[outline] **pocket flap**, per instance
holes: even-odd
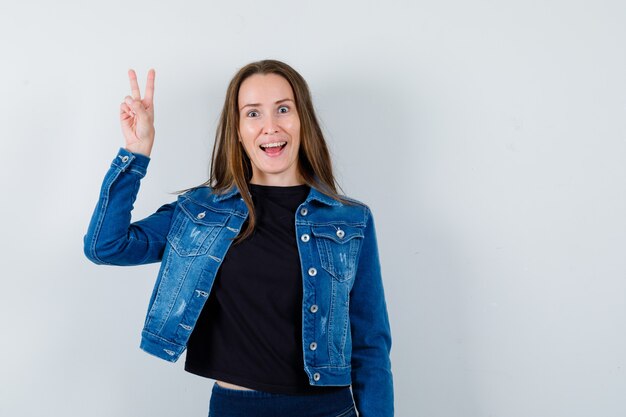
[[[364,236],[362,227],[351,226],[340,224],[338,225],[318,225],[312,226],[312,232],[314,236],[330,239],[338,243],[344,243],[349,241],[354,238],[363,238]]]
[[[184,199],[179,205],[183,211],[194,223],[209,226],[224,226],[226,223],[230,215],[226,213],[217,212],[203,205],[201,205],[189,199]]]

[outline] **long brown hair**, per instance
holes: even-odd
[[[249,192],[248,183],[252,176],[251,163],[238,137],[239,118],[238,95],[240,87],[245,79],[255,74],[278,74],[289,82],[293,91],[300,123],[300,145],[298,155],[298,169],[305,183],[332,198],[345,204],[353,204],[350,200],[339,194],[337,188],[341,189],[337,183],[333,173],[330,154],[315,113],[307,83],[299,73],[286,63],[277,60],[267,59],[247,64],[237,72],[228,85],[224,104],[218,125],[213,149],[209,180],[198,186],[175,192],[182,193],[198,187],[207,185],[213,188],[214,193],[221,194],[236,186],[240,192],[249,212],[247,225],[233,242],[237,243],[247,238],[254,230],[256,219],[253,202]]]

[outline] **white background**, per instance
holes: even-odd
[[[243,1],[231,2],[3,2],[0,6],[0,116],[2,213],[0,316],[0,416],[207,416],[212,381],[184,372],[184,357],[173,365],[140,351],[139,338],[158,264],[130,268],[98,266],[84,258],[82,238],[96,203],[102,178],[123,142],[118,118],[119,104],[130,91],[126,70],[134,67],[143,93],[148,68],[156,68],[156,140],[149,168],[135,205],[133,221],[144,217],[176,197],[168,192],[199,184],[207,178],[209,157],[227,83],[240,67],[257,59],[274,58],[290,63],[307,80],[345,192],[371,205],[376,221],[393,339],[392,354],[397,416],[458,417],[619,417],[626,415],[626,46],[626,4],[622,1],[454,1],[422,2],[320,1]]]

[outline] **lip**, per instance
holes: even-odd
[[[288,144],[288,140],[287,139],[277,138],[276,139],[264,141],[258,144],[257,146],[260,147],[263,145],[271,143],[280,142],[287,142]]]
[[[280,140],[275,140],[267,142],[263,143],[269,143],[279,142],[283,141],[287,143],[281,148],[279,152],[272,154],[270,154],[261,149],[259,144],[259,149],[262,154],[267,157],[272,158],[280,157],[282,155],[289,144],[289,142],[288,141]]]

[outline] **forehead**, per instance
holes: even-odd
[[[240,86],[238,97],[240,105],[244,105],[248,103],[252,103],[271,102],[285,98],[289,98],[293,99],[293,91],[288,81],[283,77],[277,74],[269,73],[271,74],[255,74],[245,79]]]

